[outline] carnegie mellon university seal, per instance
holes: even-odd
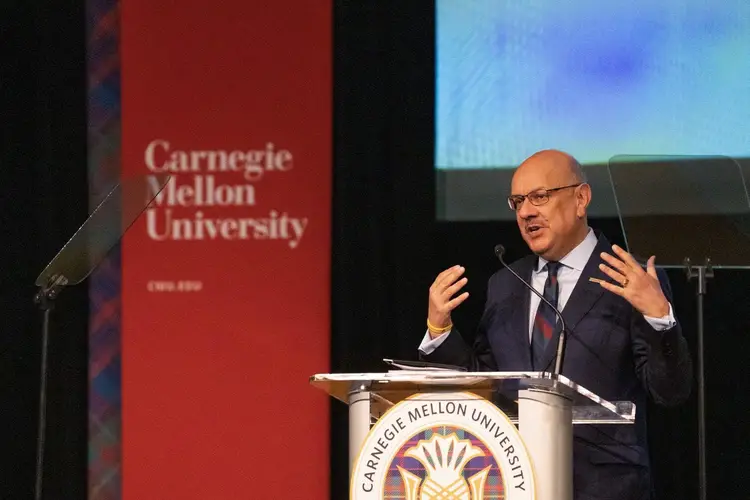
[[[464,392],[451,393],[434,393],[414,395],[391,408],[372,428],[354,465],[351,481],[350,498],[360,500],[402,499],[407,500],[531,500],[535,498],[533,473],[530,460],[517,429],[497,407],[477,395]]]

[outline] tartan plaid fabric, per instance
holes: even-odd
[[[120,248],[116,246],[92,274],[89,280],[90,313],[89,324],[88,493],[88,500],[118,500],[122,499],[121,482],[121,363],[120,334],[121,314],[120,287],[121,271]],[[120,73],[120,0],[85,0],[87,17],[88,87],[88,121],[89,155],[88,166],[91,208],[96,206],[120,177],[120,128],[121,124]]]
[[[556,324],[557,319],[556,314],[552,308],[544,302],[540,301],[536,314],[532,334],[532,361],[534,370],[541,370],[546,368],[542,366],[544,352],[548,344],[552,337]],[[553,305],[557,306],[559,288],[557,276],[561,264],[558,262],[548,262],[545,267],[548,269],[548,276],[544,286],[543,297],[549,301]]]
[[[485,456],[474,458],[467,463],[462,474],[468,485],[469,478],[486,468],[490,467],[484,490],[483,500],[499,500],[505,498],[501,471],[497,462],[486,445],[474,435],[462,429],[450,426],[439,426],[418,433],[413,436],[402,446],[389,466],[384,489],[384,499],[400,499],[407,500],[406,488],[399,467],[415,475],[424,483],[427,474],[424,466],[416,459],[405,456],[407,450],[418,445],[419,441],[429,440],[436,433],[443,436],[448,436],[454,433],[460,439],[469,439],[473,445],[481,449]],[[457,496],[446,496],[447,492],[440,496],[435,496],[443,500],[452,500],[458,498],[468,498]],[[460,491],[457,486],[454,492]],[[473,500],[480,500],[475,498],[467,497]]]

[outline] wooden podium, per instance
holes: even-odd
[[[471,393],[493,403],[518,429],[533,466],[536,498],[540,500],[572,500],[572,455],[573,425],[604,424],[633,424],[636,408],[632,402],[613,402],[607,401],[563,376],[556,377],[548,372],[477,372],[414,370],[397,370],[381,373],[315,374],[310,379],[311,385],[323,390],[336,399],[349,405],[349,440],[350,474],[373,424],[391,408],[413,395],[429,393],[439,398],[441,394]]]

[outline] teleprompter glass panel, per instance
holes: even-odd
[[[716,268],[750,268],[750,200],[743,170],[736,160],[723,156],[638,156],[623,155],[613,157],[608,164],[612,187],[628,251],[643,263],[652,255],[656,255],[656,265],[663,267],[685,267],[687,258],[692,265],[710,265]]]
[[[75,285],[84,280],[114,246],[118,243],[125,232],[162,190],[171,177],[159,174],[121,179],[93,211],[88,218],[37,278],[36,285],[45,287],[58,276],[63,276],[65,280],[60,285]]]

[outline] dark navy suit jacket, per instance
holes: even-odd
[[[632,425],[576,425],[574,432],[574,487],[576,500],[601,499],[650,499],[651,486],[646,430],[646,403],[648,398],[661,405],[675,405],[689,397],[692,383],[692,363],[679,323],[667,331],[657,331],[624,299],[589,281],[590,277],[613,281],[598,269],[601,251],[612,253],[611,244],[600,234],[597,244],[562,312],[569,331],[562,372],[565,376],[610,401],[632,401],[637,404],[636,423]],[[532,371],[529,332],[530,291],[504,268],[491,276],[488,284],[486,305],[473,345],[465,343],[459,332],[454,330],[436,350],[422,359],[433,362],[460,365],[474,371]],[[538,257],[530,255],[510,265],[520,276],[530,282]],[[547,348],[543,367],[534,367],[538,371],[552,371],[559,329]],[[671,291],[665,274],[659,271],[660,283],[671,303]]]

